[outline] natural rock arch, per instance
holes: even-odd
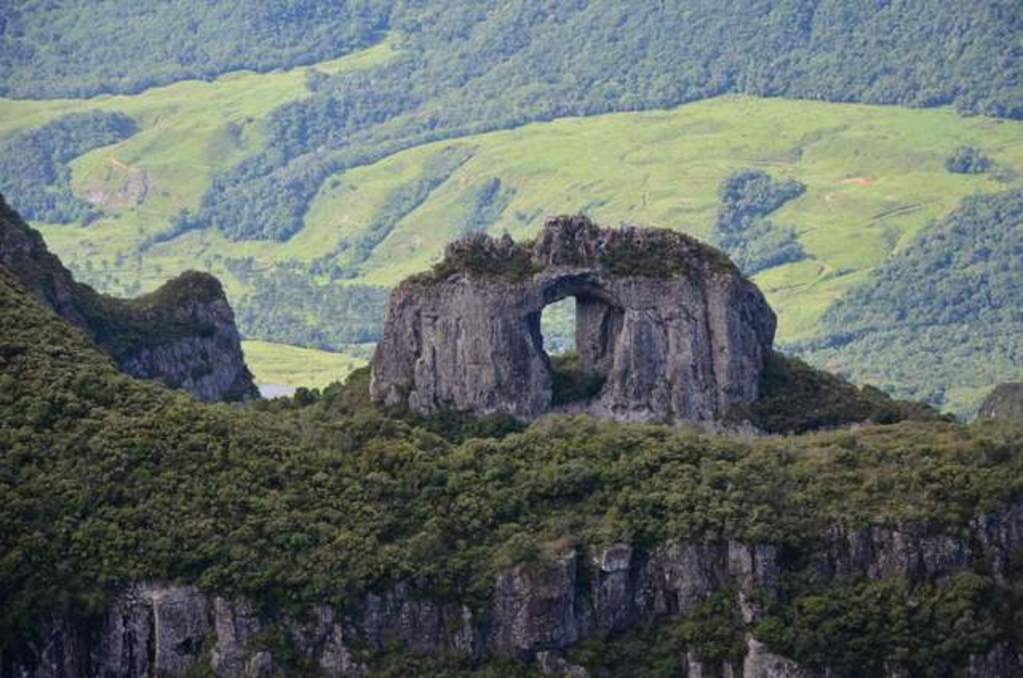
[[[584,370],[605,378],[599,394],[574,408],[604,418],[635,421],[705,421],[722,417],[733,406],[755,401],[765,358],[772,345],[776,320],[760,291],[719,251],[673,231],[635,228],[601,229],[584,216],[551,218],[535,241],[524,244],[477,234],[452,243],[433,272],[406,279],[392,295],[383,336],[372,362],[371,395],[376,402],[408,406],[422,414],[450,408],[479,414],[500,413],[531,421],[552,409],[552,371],[540,334],[540,315],[545,306],[571,295],[576,298],[576,346]]]

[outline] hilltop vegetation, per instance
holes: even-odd
[[[5,319],[0,340],[0,519],[2,635],[6,642],[23,636],[42,615],[101,610],[109,586],[152,579],[189,582],[229,595],[245,594],[267,609],[297,610],[311,603],[340,605],[362,592],[405,580],[423,595],[477,605],[490,594],[496,572],[517,563],[541,564],[569,544],[582,549],[624,541],[643,549],[671,539],[717,540],[740,539],[783,546],[794,556],[812,551],[819,535],[836,521],[850,526],[922,520],[935,529],[963,526],[976,512],[991,512],[1023,495],[1018,429],[1002,424],[967,427],[941,422],[911,423],[789,438],[754,439],[708,436],[669,427],[609,424],[586,419],[547,418],[529,428],[446,418],[424,419],[379,410],[368,403],[366,370],[324,391],[246,409],[201,405],[180,394],[125,378],[77,331],[57,320],[0,270],[0,311]],[[926,662],[925,648],[894,634],[874,657]],[[807,612],[779,600],[771,615],[810,624]],[[851,621],[864,609],[846,596],[834,604]],[[972,640],[982,649],[1012,628],[997,621],[993,634]],[[962,604],[987,616],[979,598],[965,597]],[[794,652],[813,661],[818,644]],[[979,586],[996,586],[988,576],[977,574]],[[958,641],[968,639],[968,629],[950,631]],[[959,655],[940,658],[949,667],[964,658]],[[868,642],[859,626],[845,632]],[[756,633],[779,633],[775,626]]]

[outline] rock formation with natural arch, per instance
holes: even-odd
[[[583,372],[599,379],[600,391],[572,410],[621,421],[706,421],[722,418],[734,406],[756,401],[762,368],[773,341],[777,319],[758,289],[719,251],[688,236],[667,230],[626,227],[615,229],[600,228],[584,216],[551,218],[534,241],[522,244],[477,233],[448,245],[444,259],[431,272],[404,280],[391,297],[384,332],[372,362],[371,395],[377,403],[406,406],[423,414],[449,409],[477,414],[505,414],[530,421],[552,410],[552,364],[544,350],[539,321],[544,307],[569,296],[576,298],[576,348]]]

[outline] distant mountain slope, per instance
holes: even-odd
[[[782,340],[807,339],[815,333],[819,316],[835,298],[861,280],[864,272],[971,193],[1020,186],[1023,173],[1023,123],[961,116],[947,110],[922,110],[727,96],[662,111],[567,119],[418,147],[364,167],[332,175],[315,198],[300,233],[287,242],[233,242],[211,231],[189,231],[168,239],[175,213],[196,204],[215,170],[227,166],[255,143],[255,129],[235,113],[260,110],[252,99],[267,93],[300,96],[300,73],[245,77],[195,87],[181,86],[97,104],[72,102],[56,109],[62,113],[76,106],[121,110],[147,121],[145,128],[127,141],[89,153],[70,164],[74,195],[115,190],[123,173],[112,165],[114,160],[145,173],[151,186],[142,204],[115,206],[87,229],[39,224],[47,241],[79,278],[107,292],[125,294],[154,289],[167,275],[197,267],[215,273],[225,285],[251,338],[303,343],[323,347],[374,338],[340,336],[369,320],[333,313],[332,325],[319,320],[316,311],[267,335],[281,314],[263,301],[288,299],[289,309],[309,307],[299,296],[319,282],[318,295],[331,296],[327,283],[389,285],[437,260],[446,243],[484,215],[488,232],[529,238],[552,211],[585,212],[606,223],[631,222],[671,227],[712,241],[721,185],[731,173],[754,167],[779,180],[797,179],[807,190],[769,217],[777,226],[793,230],[806,259],[761,271],[756,279],[779,314]],[[982,149],[997,166],[987,174],[967,175],[947,172],[944,162],[962,144]],[[453,170],[427,177],[435,159],[454,154],[469,157]],[[242,124],[237,143],[216,115],[221,106]],[[25,101],[31,111],[54,111]]]
[[[269,2],[262,0],[176,0],[169,2],[63,0],[43,3],[5,2],[0,8],[0,95],[23,98],[82,97],[105,93],[131,93],[188,78],[207,78],[243,68],[263,71],[326,60],[378,41],[393,3],[389,0],[336,1],[304,0]]]
[[[988,0],[966,3],[944,0],[880,3],[870,0],[793,0],[786,2],[691,0],[633,4],[606,0],[571,3],[435,0],[424,4],[403,6],[392,15],[391,27],[402,35],[401,58],[358,77],[321,78],[313,98],[281,107],[266,123],[267,148],[216,179],[190,223],[194,228],[216,228],[233,239],[288,239],[300,230],[308,205],[327,176],[423,143],[561,117],[668,107],[729,92],[813,99],[921,106],[955,104],[961,111],[1009,117],[1023,116],[1023,49],[1016,38],[1023,29],[1023,10],[1016,0]]]
[[[404,33],[409,65],[380,79],[379,105],[388,99],[386,77],[406,72],[411,105],[454,94],[462,109],[470,100],[499,111],[514,101],[516,117],[546,118],[559,108],[574,112],[660,106],[731,90],[759,94],[921,105],[955,102],[961,109],[1010,116],[1019,115],[1019,5],[1010,0],[881,2],[866,0],[789,0],[780,4],[747,0],[672,0],[656,3],[570,2],[434,0],[413,3],[385,0],[196,1],[149,2],[64,0],[54,3],[7,3],[0,11],[0,95],[44,98],[137,92],[144,88],[188,78],[209,78],[240,67],[263,71],[333,58],[370,44],[389,29]],[[548,101],[541,103],[535,96],[544,90]],[[451,89],[469,86],[463,97]]]
[[[5,10],[0,94],[40,96],[131,91],[188,77],[211,77],[239,67],[274,68],[334,57],[380,38],[386,29],[400,36],[399,58],[361,75],[311,76],[312,97],[280,106],[263,127],[267,147],[219,177],[187,223],[193,228],[215,228],[231,238],[287,240],[302,228],[302,216],[328,175],[426,142],[568,116],[662,108],[730,92],[811,99],[919,106],[954,105],[961,111],[1013,118],[1023,116],[1023,50],[1015,38],[1023,28],[1023,11],[1015,0],[878,2],[871,0],[791,0],[784,2],[690,0],[629,4],[611,1],[538,3],[530,0],[328,3],[305,0],[283,4],[176,1],[153,6],[135,3],[38,3]]]
[[[916,242],[881,265],[868,283],[844,296],[823,316],[824,339],[811,346],[808,355],[817,363],[850,375],[854,381],[872,383],[894,393],[970,413],[993,385],[1023,376],[1023,190],[968,198],[961,207],[919,237]]]
[[[202,400],[238,400],[252,398],[258,395],[244,362],[233,314],[219,282],[207,273],[185,272],[148,295],[128,300],[100,295],[90,287],[76,282],[57,257],[49,252],[39,234],[25,224],[0,196],[0,266],[66,321],[82,330],[111,356],[122,371],[133,376],[158,380],[169,386],[186,390]]]

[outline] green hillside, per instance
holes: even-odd
[[[252,315],[253,338],[339,350],[352,339],[335,342],[302,341],[302,332],[275,332],[269,322],[255,322],[275,312],[252,287],[281,266],[321,284],[390,285],[437,260],[445,243],[470,227],[528,237],[551,213],[585,211],[604,223],[628,222],[671,227],[711,239],[722,183],[731,173],[751,167],[806,184],[806,192],[771,215],[772,220],[793,229],[807,258],[760,272],[756,277],[779,316],[779,339],[784,343],[812,339],[820,333],[820,318],[831,303],[860,282],[891,252],[904,247],[931,221],[948,213],[967,195],[1023,185],[1023,123],[978,117],[964,118],[949,110],[922,110],[729,96],[662,111],[566,119],[422,146],[334,176],[315,197],[301,232],[287,242],[233,242],[211,231],[190,232],[154,245],[181,209],[194,208],[215,171],[236,161],[244,149],[260,145],[257,125],[244,123],[279,101],[304,95],[302,70],[265,75],[240,74],[209,83],[184,83],[135,96],[59,102],[3,102],[0,106],[25,127],[74,111],[125,111],[143,124],[140,132],[125,141],[87,153],[71,163],[71,183],[77,196],[116,195],[131,170],[144,172],[149,187],[139,201],[107,202],[107,214],[88,226],[37,224],[51,246],[81,278],[111,292],[134,293],[151,289],[168,276],[199,265],[223,278],[240,316]],[[981,175],[948,172],[944,161],[963,144],[979,148],[995,162],[995,169]],[[420,196],[413,190],[431,160],[455,148],[464,158]],[[473,222],[481,191],[496,180],[502,207]],[[357,68],[387,57],[388,45],[319,68]],[[336,316],[323,314],[310,321],[311,328],[330,324]]]
[[[117,109],[132,112],[152,125],[125,142],[91,152],[72,163],[73,184],[80,195],[123,179],[113,161],[145,170],[153,186],[139,205],[113,206],[114,215],[94,222],[86,232],[75,226],[39,225],[51,247],[82,276],[108,290],[129,291],[150,289],[167,275],[200,264],[224,277],[234,300],[242,305],[247,288],[230,263],[252,257],[257,271],[287,261],[338,264],[348,280],[387,286],[437,260],[445,243],[459,234],[481,185],[498,178],[508,202],[486,228],[520,237],[533,233],[549,213],[585,211],[604,223],[630,222],[673,227],[709,239],[718,206],[717,188],[732,172],[751,167],[806,183],[807,192],[772,216],[795,229],[809,259],[763,272],[756,278],[780,316],[780,339],[790,341],[814,336],[817,321],[828,305],[893,250],[905,245],[928,221],[946,215],[965,195],[1019,185],[1023,163],[1023,123],[962,117],[945,110],[918,110],[727,96],[662,112],[632,113],[564,120],[427,145],[336,176],[316,197],[305,220],[306,227],[288,242],[232,242],[212,232],[187,233],[171,241],[143,248],[148,239],[166,230],[178,209],[194,207],[214,168],[226,166],[236,156],[230,143],[218,158],[216,140],[229,134],[216,108],[198,119],[193,109],[180,110],[182,100],[225,103],[234,95],[239,116],[259,114],[250,78],[283,97],[301,90],[301,73],[264,76],[239,76],[212,84],[178,85],[180,97],[158,89],[120,102],[65,103],[61,110]],[[352,246],[380,224],[394,199],[416,181],[426,160],[451,145],[462,148],[469,159],[405,213],[399,213],[364,261],[356,259]],[[1001,170],[979,175],[948,173],[943,162],[960,144],[982,147]],[[2,103],[23,120],[40,120],[41,110],[56,104]],[[195,99],[192,87],[222,94]]]
[[[967,198],[955,211],[931,227],[910,245],[881,264],[867,283],[851,291],[829,309],[822,320],[819,339],[800,348],[817,363],[846,374],[858,382],[870,382],[900,396],[940,403],[957,412],[973,412],[994,385],[1023,375],[1023,233],[1023,190]]]
[[[50,163],[45,173],[4,166],[12,205],[60,223],[34,222],[78,277],[107,292],[137,295],[182,269],[203,268],[223,278],[247,338],[333,351],[375,340],[384,288],[435,261],[447,241],[481,228],[527,238],[548,214],[583,211],[602,222],[666,226],[718,241],[719,189],[730,176],[753,169],[806,187],[758,226],[726,248],[749,263],[779,316],[779,341],[802,344],[821,338],[823,313],[844,294],[869,280],[870,271],[970,195],[1019,188],[1023,159],[1017,31],[1023,20],[1016,3],[988,0],[971,7],[931,0],[914,5],[802,0],[769,6],[744,1],[664,3],[628,12],[610,2],[552,6],[436,0],[430,4],[340,3],[328,11],[306,1],[291,3],[279,17],[269,8],[237,9],[212,1],[189,18],[210,44],[200,49],[172,35],[156,51],[189,55],[169,68],[138,57],[158,33],[125,35],[124,26],[172,25],[187,2],[152,14],[126,12],[120,29],[86,5],[30,6],[0,12],[10,62],[5,91],[18,97],[127,92],[76,99],[0,99],[0,144],[11,159],[27,148]],[[70,159],[51,153],[43,129],[63,129],[83,114],[130,117],[132,135]],[[268,51],[236,47],[244,26],[258,34],[268,24],[279,28]],[[54,57],[38,45],[71,53],[94,46],[87,55],[32,77],[33,69]],[[73,19],[94,27],[87,40],[48,37],[44,26],[63,27]],[[750,252],[757,243],[784,244],[786,254]],[[333,36],[321,27],[343,23],[342,17],[358,17]],[[270,71],[345,52],[344,58]],[[242,65],[269,72],[227,71]]]
[[[360,351],[354,346],[348,355],[281,344],[253,340],[242,343],[246,363],[252,369],[254,378],[258,386],[280,386],[286,392],[297,386],[322,389],[336,381],[342,381],[353,371],[367,364],[370,351],[366,349]]]
[[[276,622],[253,642],[267,643],[311,605],[345,605],[404,581],[417,599],[457,601],[484,615],[499,572],[518,564],[540,568],[572,549],[589,557],[604,546],[624,542],[643,550],[674,541],[723,543],[733,539],[775,545],[786,554],[785,596],[766,600],[767,616],[755,624],[743,624],[730,597],[704,610],[703,629],[726,623],[725,643],[750,633],[813,666],[837,663],[835,676],[859,676],[863,666],[937,667],[950,675],[973,652],[984,652],[999,641],[1018,642],[1019,576],[1013,568],[1000,578],[984,567],[931,583],[897,579],[881,585],[864,577],[820,580],[812,557],[834,525],[889,526],[917,520],[936,534],[961,534],[974,516],[1003,510],[1021,496],[1019,430],[1008,423],[913,422],[787,437],[756,438],[704,435],[678,428],[556,417],[511,430],[449,418],[425,420],[368,404],[366,370],[317,397],[261,403],[249,408],[199,404],[182,394],[118,374],[104,354],[38,303],[0,266],[0,407],[0,553],[0,651],[37,635],[43,619],[101,613],[112,588],[129,581],[173,581],[230,597],[244,595]],[[638,641],[679,659],[690,649],[710,653],[722,636],[677,625],[688,618],[666,619],[660,638],[600,635],[579,650],[589,666],[611,661]],[[302,665],[283,634],[273,656],[286,675],[297,675]],[[359,655],[376,667],[401,658],[369,646]],[[832,659],[819,653],[841,641],[854,648]],[[436,671],[460,666],[459,659],[438,656]],[[872,624],[857,623],[877,605],[884,608]],[[794,624],[801,630],[798,640],[783,630]]]

